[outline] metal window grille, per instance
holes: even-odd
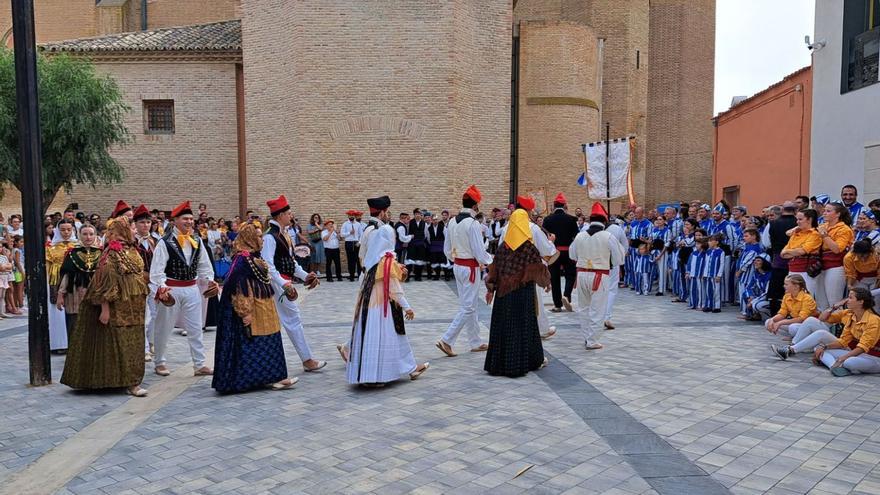
[[[174,100],[143,100],[144,106],[145,134],[174,134],[175,130],[174,113]]]

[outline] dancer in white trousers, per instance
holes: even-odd
[[[601,349],[603,345],[599,341],[599,330],[606,320],[608,298],[611,282],[610,271],[613,266],[619,266],[624,263],[626,253],[617,238],[605,230],[605,224],[608,220],[608,215],[600,203],[595,202],[590,214],[590,224],[587,230],[578,234],[569,250],[570,259],[576,260],[577,273],[578,315],[587,350]]]
[[[469,345],[472,352],[481,352],[488,349],[488,345],[482,342],[479,332],[477,309],[481,276],[480,265],[489,265],[493,260],[484,247],[481,227],[474,217],[475,213],[473,209],[481,200],[481,192],[472,184],[463,195],[461,212],[449,222],[444,243],[444,251],[447,258],[454,261],[453,273],[455,277],[460,308],[456,316],[441,339],[434,345],[446,355],[452,357],[456,355],[452,347],[462,330],[466,329]]]
[[[532,241],[546,264],[557,252],[557,250],[553,242],[555,235],[549,233],[530,220],[529,224],[532,235]],[[549,288],[543,288],[536,284],[537,308],[537,314],[538,328],[542,338],[546,340],[556,334],[556,327],[551,325],[543,301],[544,293],[550,292]],[[516,208],[525,210],[530,216],[536,205],[535,200],[529,196],[517,196],[516,201]],[[503,227],[498,235],[499,240],[503,240],[509,224]]]
[[[835,376],[844,376],[854,373],[880,373],[880,317],[873,311],[874,299],[870,292],[862,287],[850,290],[846,304],[848,309],[835,311],[829,315],[824,312],[822,316],[831,324],[842,323],[844,327],[841,336],[837,338],[826,330],[817,330],[796,344],[782,347],[771,345],[771,351],[780,359],[785,360],[792,355],[813,350],[815,364],[821,363],[828,367]]]
[[[315,288],[319,283],[315,273],[308,273],[299,266],[293,255],[295,244],[289,236],[288,228],[294,216],[284,194],[275,199],[267,201],[272,218],[269,222],[268,231],[264,234],[261,255],[268,265],[269,272],[274,290],[279,297],[275,298],[276,308],[283,327],[299,355],[304,371],[309,372],[317,371],[326,366],[327,362],[315,360],[305,337],[299,308],[296,302],[297,294],[292,281],[294,277],[303,280],[307,288]]]
[[[157,241],[151,234],[152,216],[146,206],[142,204],[135,209],[134,216],[136,248],[144,263],[144,275],[148,285],[149,293],[145,310],[145,362],[152,362],[155,337],[155,321],[157,313],[157,307],[155,298],[156,288],[149,280],[151,265]]]
[[[193,235],[194,219],[189,200],[174,208],[171,215],[174,225],[156,245],[150,270],[150,283],[156,287],[156,297],[162,304],[157,305],[154,330],[155,350],[155,374],[162,376],[170,375],[166,362],[167,344],[174,325],[182,314],[196,376],[213,375],[213,369],[207,366],[202,331],[202,301],[204,297],[215,295],[219,289],[214,279],[214,272],[205,246],[199,237]],[[208,289],[204,294],[199,290],[197,279],[206,280]]]
[[[620,278],[620,272],[623,263],[619,265],[612,264],[609,275],[609,282],[607,307],[604,325],[607,330],[613,330],[615,327],[612,321],[613,317],[613,307],[618,293]],[[605,229],[609,233],[619,242],[625,253],[630,245],[623,228],[612,221]]]

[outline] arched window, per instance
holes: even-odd
[[[13,29],[9,28],[3,35],[0,39],[0,46],[4,46],[11,49],[13,46],[13,38],[12,33]]]

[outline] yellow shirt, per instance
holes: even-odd
[[[816,303],[812,296],[807,291],[801,291],[797,296],[793,297],[786,293],[784,297],[778,314],[784,317],[805,319],[808,317],[818,315]]]
[[[854,234],[851,228],[842,222],[838,222],[834,227],[829,228],[827,234],[837,245],[841,252],[844,252],[852,243],[854,238]]]
[[[849,348],[851,342],[857,339],[858,343],[856,347],[861,349],[865,352],[880,352],[880,349],[875,349],[880,338],[880,317],[872,311],[866,311],[861,320],[856,321],[852,311],[847,309],[833,313],[829,317],[827,321],[833,324],[840,323],[844,323],[844,328],[838,342],[845,347]]]
[[[822,238],[814,228],[807,231],[797,231],[791,235],[785,249],[794,249],[801,248],[805,250],[807,254],[817,254],[822,243]]]
[[[862,278],[876,277],[878,269],[880,266],[880,255],[872,252],[865,260],[850,252],[845,255],[843,262],[846,278],[855,280],[859,278],[859,274],[863,274]],[[873,275],[863,275],[869,273]]]

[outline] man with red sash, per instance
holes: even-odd
[[[462,330],[466,329],[471,352],[481,352],[488,349],[488,345],[482,342],[480,337],[477,310],[481,277],[480,265],[487,265],[492,262],[492,258],[485,248],[480,224],[474,219],[475,213],[474,209],[481,200],[481,192],[472,184],[465,192],[462,199],[463,207],[458,215],[449,222],[444,242],[444,252],[447,258],[454,261],[453,272],[455,276],[460,307],[456,316],[441,339],[434,345],[449,357],[456,355],[452,347]]]
[[[155,321],[157,310],[155,296],[156,288],[150,282],[149,278],[153,255],[157,241],[151,234],[150,230],[152,223],[152,215],[145,205],[141,204],[134,211],[135,234],[136,248],[144,263],[144,275],[150,291],[147,301],[145,312],[145,362],[152,362],[153,358],[152,349],[155,339]]]
[[[567,200],[564,194],[560,192],[553,201],[554,212],[546,217],[543,222],[543,228],[555,236],[554,244],[561,255],[550,266],[552,296],[554,307],[551,311],[556,312],[562,311],[563,304],[566,311],[571,311],[571,294],[575,283],[576,277],[574,262],[569,252],[569,247],[574,240],[579,231],[576,217],[567,214]],[[561,277],[565,277],[565,284],[564,291],[561,285]]]
[[[604,228],[608,220],[608,215],[600,203],[596,202],[593,206],[589,217],[590,223],[588,229],[578,234],[568,250],[572,260],[576,261],[577,278],[578,314],[587,350],[601,349],[603,345],[599,343],[599,332],[606,319],[608,295],[611,284],[615,283],[610,274],[611,266],[616,267],[623,263],[626,253],[619,241]]]
[[[294,277],[303,280],[307,288],[315,288],[319,283],[316,274],[305,272],[295,260],[293,253],[295,243],[288,234],[288,228],[293,218],[293,214],[284,195],[280,195],[277,199],[267,201],[271,217],[267,230],[263,237],[263,245],[260,256],[266,261],[273,288],[276,293],[275,304],[282,326],[287,333],[302,362],[304,371],[309,372],[317,371],[327,365],[326,361],[315,360],[312,356],[310,348],[305,338],[303,326],[297,301],[297,293],[293,283]]]
[[[171,215],[173,226],[155,246],[150,271],[150,284],[156,288],[157,307],[154,331],[155,347],[155,374],[167,377],[170,373],[166,365],[166,351],[169,338],[175,324],[180,317],[186,331],[196,376],[213,375],[213,370],[206,363],[202,326],[202,298],[217,295],[218,287],[214,280],[214,272],[206,248],[198,235],[193,235],[194,218],[189,200],[175,207]],[[203,294],[199,289],[197,280],[202,280],[207,289]]]

